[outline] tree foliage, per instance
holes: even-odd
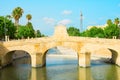
[[[5,28],[4,21],[4,17],[2,15],[0,18],[0,38],[3,39],[5,35]]]
[[[85,35],[89,37],[96,37],[103,38],[104,36],[104,32],[102,28],[99,28],[95,26],[93,26],[93,27],[88,30],[87,30]]]
[[[88,37],[92,37],[107,38],[113,38],[113,36],[116,36],[118,38],[120,35],[120,24],[119,26],[120,21],[119,18],[115,18],[113,22],[111,19],[108,19],[106,22],[107,26],[103,27],[105,28],[101,27],[93,26],[93,27],[84,31],[80,33],[79,29],[78,29],[74,27],[73,26],[68,28],[67,31],[70,36],[79,36]]]
[[[81,33],[81,36],[90,37],[94,37],[107,38],[113,38],[111,37],[116,36],[118,39],[120,30],[118,23],[119,25],[119,18],[115,18],[113,23],[111,19],[108,19],[106,22],[106,24],[108,25],[103,28],[93,26],[93,27],[89,29],[84,31],[84,32]]]
[[[41,37],[42,35],[39,29],[38,31],[37,29],[36,33],[36,37]]]
[[[118,23],[119,25],[119,18],[115,18],[113,23],[111,19],[109,19],[107,20],[107,24],[108,24],[104,29],[105,38],[113,38],[111,37],[116,36],[118,39],[120,29]]]
[[[80,36],[80,32],[79,29],[76,28],[72,26],[73,27],[69,27],[67,30],[67,31],[70,37],[71,36]]]
[[[11,23],[13,22],[5,17],[1,16],[0,16],[0,38],[3,39],[4,39],[5,35],[9,36],[10,40],[11,39],[15,38],[16,26],[15,28],[14,23]]]
[[[120,21],[119,22],[119,18],[115,18],[114,20],[114,24],[118,25]]]
[[[21,26],[23,25],[19,26],[17,36],[17,38],[28,38],[29,37],[30,38],[35,37],[35,32],[33,28],[32,23],[29,22],[26,26]]]
[[[106,26],[104,29],[104,33],[106,38],[112,38],[114,36],[118,37],[119,35],[119,30],[120,30],[118,26],[114,24],[113,24]]]
[[[108,18],[107,23],[108,26],[113,24],[113,23],[111,19],[109,19]]]
[[[29,19],[30,21],[32,19],[32,15],[31,14],[27,14],[26,17],[29,23]]]

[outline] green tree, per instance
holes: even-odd
[[[2,16],[0,16],[0,38],[1,40],[4,39],[5,33],[5,28],[4,17]]]
[[[30,23],[28,23],[24,26],[19,26],[17,36],[19,38],[26,38],[31,37],[29,38],[35,37],[34,29],[33,28],[32,23],[28,22]]]
[[[26,30],[27,32],[26,26],[19,25],[17,34],[16,34],[18,39],[19,37],[20,39],[23,38],[27,38],[27,35]]]
[[[38,31],[37,29],[36,33],[36,37],[41,37],[42,35],[39,29]]]
[[[107,25],[112,25],[113,23],[111,19],[108,19],[107,21]]]
[[[88,30],[87,29],[85,33],[84,31],[84,36],[91,37],[95,37],[104,38],[105,34],[104,36],[104,30],[101,28],[99,28],[95,26],[94,26]]]
[[[31,22],[28,22],[26,26],[28,30],[28,35],[31,39],[31,37],[35,37],[35,31]]]
[[[117,25],[113,24],[111,25],[109,25],[104,28],[104,33],[106,38],[112,38],[114,36],[118,37],[119,33],[119,27]]]
[[[74,27],[69,27],[67,30],[67,31],[70,37],[71,36],[80,36],[80,32],[79,29],[78,29]]]
[[[15,24],[11,22],[13,21],[6,18],[5,19],[5,25],[6,31],[6,35],[9,36],[10,39],[14,39],[15,38],[16,28],[14,25]]]
[[[114,20],[114,24],[118,25],[119,23],[119,18],[115,18]]]
[[[18,26],[19,22],[20,17],[21,18],[24,11],[23,10],[21,7],[17,7],[12,11],[12,15],[15,21],[15,26]]]
[[[26,17],[29,23],[29,19],[30,21],[32,19],[32,15],[31,14],[27,14]]]
[[[81,34],[80,32],[80,36],[84,37],[88,37],[89,35],[88,34],[88,30],[83,31]]]
[[[5,35],[9,36],[10,39],[14,39],[15,38],[15,34],[16,28],[14,25],[14,22],[13,24],[11,19],[10,21],[7,17],[0,16],[0,39],[4,39]]]

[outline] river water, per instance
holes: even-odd
[[[6,67],[0,70],[0,80],[120,80],[120,67],[111,64],[103,63],[105,62],[96,61],[92,61],[91,63],[91,67],[89,68],[82,68],[78,67],[78,64],[77,59],[63,58],[59,58],[51,57],[47,56],[46,61],[46,67],[40,68],[31,68],[30,62],[30,58],[26,57],[27,58],[22,58],[14,61],[12,64],[12,65]]]

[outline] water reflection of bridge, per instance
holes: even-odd
[[[64,73],[60,72],[61,74],[62,75],[53,74],[55,70],[56,73],[59,73],[54,69],[56,68],[52,68],[50,71],[50,68],[45,67],[36,69],[35,68],[31,68],[33,69],[27,68],[30,70],[26,70],[25,67],[22,69],[23,68],[19,69],[17,68],[15,69],[14,67],[14,71],[17,70],[18,72],[16,75],[16,72],[12,72],[12,74],[10,77],[10,73],[6,71],[2,72],[0,72],[0,76],[1,74],[0,78],[1,80],[5,80],[5,76],[6,78],[6,80],[7,80],[7,79],[12,77],[13,78],[11,80],[13,79],[15,80],[19,79],[17,80],[23,80],[27,79],[32,80],[55,80],[53,79],[62,80],[60,79],[69,80],[120,80],[120,75],[119,77],[120,72],[120,68],[117,66],[111,66],[102,68],[104,67],[99,68],[101,67],[97,68],[98,67],[90,68],[82,68],[78,67],[78,68],[74,74],[74,75],[68,77],[67,78],[66,73],[62,72]],[[18,71],[19,70],[23,70],[25,71]],[[70,72],[72,73],[72,71],[67,71]],[[14,78],[12,76],[14,75]],[[51,72],[52,69],[52,74]],[[68,75],[70,75],[69,73]]]
[[[112,39],[106,39],[92,38],[76,37],[68,36],[65,26],[57,26],[56,28],[55,26],[55,31],[53,36],[51,37],[38,38],[34,39],[23,40],[11,41],[0,43],[0,66],[4,66],[12,62],[12,55],[14,54],[10,52],[12,52],[21,50],[28,53],[30,55],[31,59],[31,63],[32,67],[39,67],[45,65],[46,56],[46,52],[50,49],[57,46],[61,46],[73,49],[74,50],[77,52],[78,60],[78,62],[79,66],[86,67],[90,66],[90,56],[96,56],[106,58],[111,57],[110,61],[115,64],[120,65],[120,40]]]

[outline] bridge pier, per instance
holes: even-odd
[[[79,56],[78,60],[79,58],[79,66],[82,67],[90,67],[90,55],[92,55],[88,52],[84,53],[80,53]]]
[[[39,53],[31,55],[31,63],[32,67],[40,67],[44,66],[46,61],[44,59],[42,53]]]

